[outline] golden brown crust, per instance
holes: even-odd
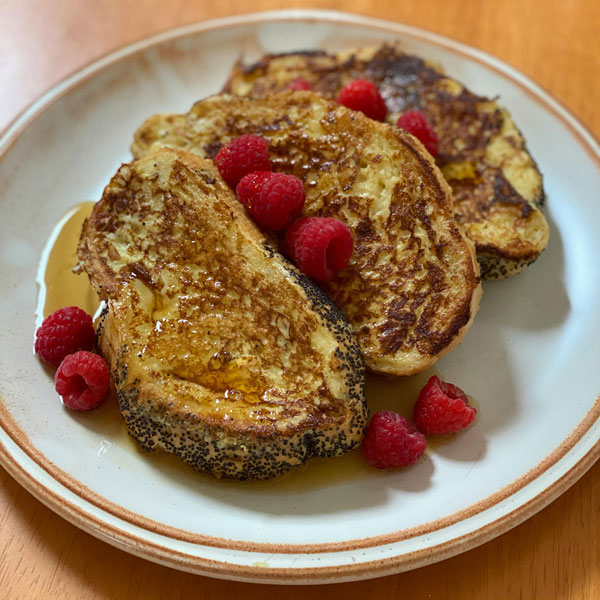
[[[111,367],[121,410],[134,437],[147,449],[162,448],[175,453],[197,468],[219,475],[244,479],[272,477],[315,455],[328,456],[342,453],[360,443],[367,418],[363,391],[364,365],[353,332],[336,307],[272,247],[247,216],[210,161],[179,151],[164,149],[137,162],[121,166],[83,227],[78,256],[94,287],[109,306],[99,330],[101,349]]]
[[[294,174],[304,181],[307,197],[304,216],[331,216],[344,221],[353,233],[355,249],[348,267],[322,287],[341,309],[356,331],[368,367],[373,371],[397,375],[409,375],[427,368],[464,337],[478,307],[481,292],[478,269],[473,249],[454,221],[449,187],[423,146],[405,132],[374,121],[310,92],[285,92],[262,99],[251,99],[226,95],[215,96],[197,103],[187,115],[158,115],[149,119],[136,133],[132,149],[134,156],[140,157],[162,146],[180,147],[203,156],[214,156],[222,144],[242,134],[259,133],[268,139],[272,165],[275,170]]]
[[[439,152],[436,161],[450,184],[454,195],[456,218],[469,238],[475,243],[483,278],[499,278],[515,274],[536,259],[546,246],[549,232],[548,225],[538,208],[543,202],[542,178],[509,114],[493,100],[474,94],[455,80],[444,75],[437,66],[403,52],[397,45],[384,45],[378,48],[370,48],[333,55],[322,52],[307,52],[266,56],[253,65],[236,64],[224,88],[225,92],[243,95],[262,96],[284,88],[294,78],[301,77],[309,81],[313,90],[327,97],[335,98],[343,85],[355,78],[364,77],[377,83],[389,110],[388,121],[394,124],[399,115],[408,110],[421,110],[435,127],[439,140]]]

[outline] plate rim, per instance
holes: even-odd
[[[380,560],[335,566],[294,568],[290,567],[260,568],[217,561],[159,546],[147,540],[120,529],[107,533],[113,526],[92,515],[81,506],[68,502],[29,473],[0,440],[0,462],[17,481],[53,510],[86,531],[137,555],[177,568],[208,575],[252,581],[289,582],[289,575],[316,583],[324,581],[340,581],[348,574],[351,580],[379,576],[428,564],[474,547],[508,530],[543,508],[562,493],[588,470],[600,456],[600,439],[571,467],[529,501],[472,531],[437,545]],[[164,43],[215,30],[275,21],[316,21],[358,26],[420,39],[467,57],[501,74],[541,103],[571,131],[592,158],[600,165],[600,147],[592,135],[574,115],[537,84],[510,65],[479,49],[426,30],[396,22],[336,11],[305,9],[293,9],[251,13],[203,21],[163,32],[123,47],[91,62],[47,91],[25,109],[5,130],[0,138],[0,161],[9,152],[12,145],[27,128],[59,99],[104,70],[132,56]],[[481,510],[490,508],[533,482],[576,447],[600,417],[600,398],[597,398],[586,416],[555,450],[527,473],[489,497],[493,497],[526,478],[522,486]],[[380,540],[403,531],[360,540],[352,540],[330,544],[290,545],[240,542],[255,547],[248,552],[271,551],[282,553],[314,553],[344,551],[396,542],[401,540]],[[0,426],[18,448],[62,488],[71,489],[39,462],[11,434],[7,422],[12,424],[30,444],[26,434],[20,429],[0,401]],[[153,531],[121,517],[75,492],[79,499],[130,524],[148,531]],[[489,500],[485,499],[450,516],[458,515]],[[366,540],[379,540],[365,545],[352,546],[353,542]],[[60,471],[55,465],[43,457],[45,461]],[[241,549],[225,545],[225,549]],[[318,551],[314,547],[329,547]],[[302,546],[312,548],[303,551]],[[282,551],[286,546],[292,550]]]
[[[515,494],[532,484],[571,452],[600,418],[600,398],[598,398],[584,418],[563,440],[556,448],[536,465],[520,477],[481,500],[449,515],[412,527],[369,537],[333,542],[302,544],[255,542],[225,538],[190,532],[143,516],[103,497],[54,464],[30,442],[27,435],[18,425],[4,405],[0,401],[0,427],[27,458],[43,470],[51,479],[86,503],[105,513],[141,530],[157,534],[171,540],[222,549],[255,553],[299,554],[303,555],[342,552],[366,549],[403,541],[439,531],[492,509]],[[589,450],[591,466],[600,456],[600,440]],[[105,521],[88,514],[88,520],[97,522],[97,528],[110,527]],[[543,489],[527,505],[537,500],[548,488]],[[2,461],[2,442],[0,438],[0,464]],[[487,523],[486,527],[496,524],[496,519]],[[518,507],[506,515],[518,512],[522,506]],[[82,513],[86,512],[83,508],[73,506]],[[578,463],[586,459],[587,453]]]

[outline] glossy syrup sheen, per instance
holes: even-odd
[[[70,209],[56,226],[43,253],[38,278],[39,291],[38,318],[47,316],[59,308],[72,305],[80,307],[91,315],[95,313],[99,305],[99,301],[96,294],[89,284],[86,274],[77,274],[72,271],[77,263],[76,250],[83,222],[91,213],[94,202],[84,202]]]
[[[84,202],[72,208],[58,223],[43,254],[38,277],[40,292],[38,307],[38,320],[63,306],[76,305],[93,315],[98,310],[99,302],[84,273],[78,275],[72,271],[77,262],[76,250],[83,222],[91,213],[94,203]],[[259,493],[276,491],[286,493],[316,489],[375,476],[383,477],[392,471],[377,471],[364,460],[360,449],[356,449],[338,458],[331,459],[313,458],[306,463],[273,480],[244,482],[232,481],[222,481],[217,484],[232,486],[242,485]],[[109,447],[114,444],[126,446],[139,453],[144,460],[152,460],[154,466],[169,472],[170,476],[185,481],[200,477],[206,482],[218,483],[212,476],[197,472],[174,456],[163,452],[149,454],[141,450],[128,434],[114,398],[110,398],[101,408],[78,419],[84,427],[89,420],[89,428],[106,436]],[[431,370],[411,377],[392,378],[367,374],[365,391],[371,414],[381,410],[392,410],[410,418],[412,413],[412,408],[420,390],[435,370]],[[428,438],[428,451],[450,442],[456,436],[444,436],[437,439]]]

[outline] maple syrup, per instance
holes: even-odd
[[[73,269],[77,263],[76,250],[84,220],[90,215],[94,204],[93,202],[84,202],[70,209],[58,223],[52,233],[42,254],[37,281],[39,288],[37,312],[38,319],[42,319],[59,308],[67,306],[78,306],[90,314],[94,314],[98,308],[99,301],[96,294],[89,284],[87,275],[74,273]]]
[[[86,425],[105,436],[108,444],[128,445],[146,459],[152,461],[155,468],[163,469],[184,479],[201,477],[218,485],[241,485],[254,491],[292,493],[327,487],[366,478],[383,477],[396,471],[379,471],[370,466],[363,457],[359,448],[336,458],[312,458],[305,465],[292,469],[283,475],[271,480],[242,482],[226,480],[218,482],[212,476],[195,471],[175,456],[165,452],[149,453],[143,452],[128,434],[114,399],[110,399],[93,414],[86,415]],[[94,202],[84,202],[72,208],[57,224],[43,252],[38,275],[39,293],[37,315],[39,321],[60,307],[74,305],[93,315],[98,311],[99,301],[85,274],[74,274],[73,268],[77,263],[76,251],[83,222],[91,213]],[[368,374],[366,378],[365,393],[372,414],[380,410],[392,410],[410,418],[412,414],[412,408],[420,390],[435,371],[431,369],[418,375],[402,378],[392,378]],[[454,435],[428,439],[428,452],[452,440]]]

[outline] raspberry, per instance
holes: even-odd
[[[216,165],[221,175],[228,185],[234,189],[242,177],[247,174],[256,171],[271,171],[268,150],[268,143],[266,139],[258,135],[249,134],[243,135],[231,141],[219,151],[215,158]]]
[[[289,82],[286,86],[288,89],[297,90],[311,90],[311,84],[306,80],[300,77],[299,77]]]
[[[397,121],[397,126],[414,135],[425,147],[434,158],[438,152],[438,139],[434,129],[422,112],[413,110],[404,113]]]
[[[427,444],[424,435],[416,429],[412,422],[399,414],[389,411],[380,411],[373,416],[367,429],[362,445],[363,453],[368,462],[377,468],[382,469],[389,467],[404,467],[414,464],[423,454]]]
[[[338,271],[346,267],[353,250],[353,241],[351,233],[347,226],[337,219],[326,217],[307,217],[299,219],[290,227],[286,233],[284,242],[285,250],[290,257],[306,275],[323,282],[327,281]]]
[[[274,173],[267,171],[256,171],[243,177],[238,184],[236,190],[239,199],[246,208],[255,222],[263,227],[274,230],[282,230],[294,221],[301,213],[305,200],[304,186],[301,180],[294,176],[280,173]]]
[[[363,79],[358,79],[350,82],[343,87],[338,96],[338,102],[347,107],[354,110],[363,112],[366,116],[379,121],[385,121],[387,113],[386,104],[379,92],[378,88],[370,81]]]
[[[66,356],[80,350],[92,350],[97,342],[91,316],[78,307],[71,306],[59,309],[45,318],[41,326],[36,330],[35,351],[41,358],[57,368]]]
[[[475,408],[469,405],[467,396],[461,389],[452,384],[441,381],[437,376],[432,376],[420,393],[414,407],[413,418],[418,428],[426,435],[441,435],[456,432],[468,426],[473,420],[477,412]]]
[[[80,351],[66,357],[58,369],[55,376],[55,388],[66,406],[74,410],[83,411],[94,409],[102,403],[108,391],[109,383],[109,371],[105,360],[99,355],[85,351]]]

